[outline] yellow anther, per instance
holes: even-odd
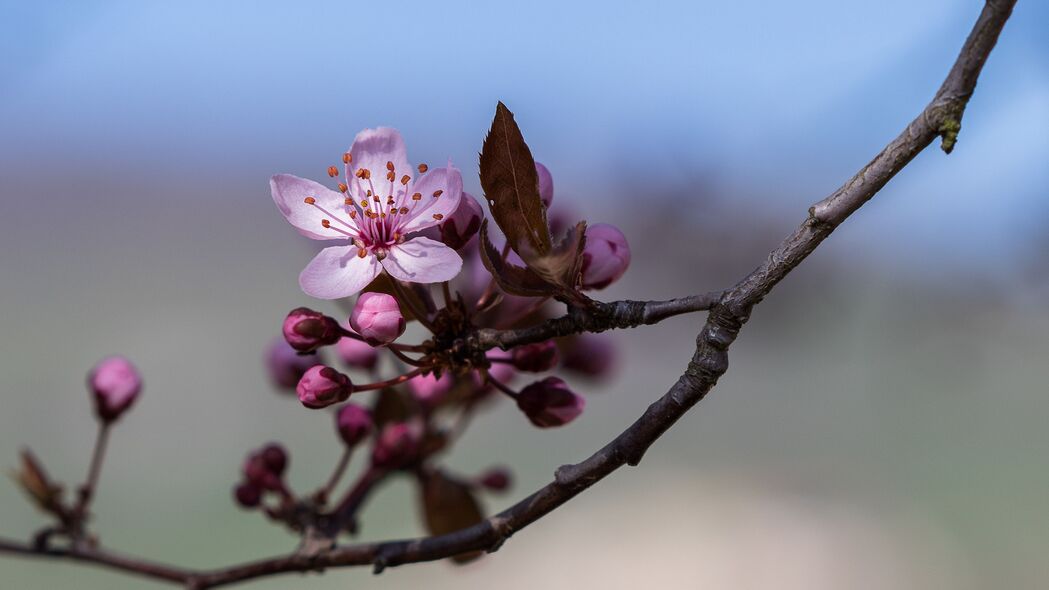
[[[314,197],[310,196],[308,196],[304,198],[304,203],[309,205],[313,205],[316,201]]]
[[[346,164],[347,164],[351,163],[352,159],[352,155],[348,152],[343,154],[342,161]]]
[[[334,166],[329,166],[327,170],[329,176],[333,178],[338,176],[339,174],[338,169]]]
[[[359,250],[358,248],[357,256],[360,258],[364,258],[366,255],[366,250],[362,248],[360,248]]]
[[[420,200],[422,197],[421,193],[416,192],[416,193],[413,194],[411,198],[416,201]]]
[[[331,222],[327,219],[322,219],[321,224],[324,228],[330,228],[331,224]]]
[[[400,179],[401,184],[406,186],[410,180],[410,176],[406,175],[405,175]]]
[[[394,171],[395,168],[393,163],[391,162],[393,161],[388,161],[386,164],[386,166],[387,170],[392,171]]]
[[[424,163],[420,163],[417,168],[420,174],[424,173],[428,170],[428,166]]]
[[[433,193],[433,197],[436,198],[440,197],[443,193],[443,190],[438,190]]]
[[[433,214],[433,219],[438,221],[442,220],[444,216],[442,215],[444,214]]]
[[[340,192],[345,193],[349,190],[347,185],[343,183],[339,183],[338,186]]]
[[[391,171],[388,172],[386,176],[388,180],[392,182],[395,180],[396,176],[395,172],[391,170]]]
[[[408,207],[404,206],[402,206],[399,211],[401,215],[407,214],[409,211]]]

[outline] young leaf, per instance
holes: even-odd
[[[582,269],[583,253],[586,240],[586,222],[579,222],[567,232],[563,240],[548,255],[537,258],[529,262],[529,269],[546,281],[556,285],[568,291],[575,291],[579,284]]]
[[[493,217],[514,250],[527,262],[535,256],[545,255],[552,249],[545,209],[540,198],[537,173],[532,155],[512,114],[503,103],[499,101],[491,128],[484,142],[480,156],[480,180]]]
[[[440,535],[455,532],[483,521],[483,514],[470,486],[462,482],[447,476],[439,471],[420,475],[421,493],[421,501],[426,528],[431,535]],[[482,552],[471,552],[451,557],[457,563],[465,563],[480,556]]]
[[[500,288],[511,294],[525,296],[549,296],[557,293],[557,288],[545,280],[530,269],[517,266],[506,261],[498,250],[490,241],[487,230],[487,219],[482,224],[480,234],[480,250],[482,262],[487,270],[492,274]]]

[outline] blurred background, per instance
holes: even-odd
[[[146,393],[114,433],[96,506],[96,528],[108,546],[189,566],[210,567],[292,550],[297,540],[255,514],[237,510],[229,497],[245,452],[271,439],[290,447],[292,483],[307,490],[328,473],[339,453],[328,413],[308,411],[268,385],[261,358],[287,310],[303,304],[336,311],[301,294],[295,279],[315,246],[299,238],[273,207],[266,181],[279,171],[320,179],[364,127],[395,126],[405,134],[411,162],[456,162],[477,195],[476,158],[498,99],[513,109],[534,154],[554,173],[556,206],[623,227],[633,246],[633,267],[603,298],[662,298],[725,287],[751,269],[804,218],[807,207],[836,188],[903,128],[935,92],[983,4],[974,0],[739,2],[354,3],[350,2],[4,2],[0,13],[0,465],[14,468],[20,447],[30,445],[55,477],[72,484],[83,477],[95,426],[83,382],[86,371],[105,354],[126,353],[146,375]],[[438,563],[395,568],[375,578],[365,569],[261,581],[257,588],[540,587],[789,588],[1042,588],[1049,582],[1049,428],[1049,200],[1049,5],[1021,0],[982,76],[953,155],[929,148],[760,305],[732,352],[732,368],[715,391],[651,449],[640,467],[618,472],[551,516],[518,534],[497,554],[461,569]],[[557,465],[582,459],[625,427],[677,377],[689,359],[701,316],[614,334],[622,350],[616,379],[608,385],[579,385],[590,397],[586,414],[567,428],[539,432],[507,403],[479,418],[448,461],[464,474],[507,463],[518,478],[513,494],[487,499],[488,510],[498,510],[550,479]],[[99,569],[0,557],[0,586],[17,589],[162,587]],[[411,485],[397,480],[376,496],[362,517],[366,539],[421,534]],[[45,523],[11,482],[0,485],[0,536],[25,538]]]

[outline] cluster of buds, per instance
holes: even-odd
[[[264,494],[270,493],[279,495],[283,499],[288,497],[289,493],[283,479],[289,460],[288,454],[282,446],[276,443],[270,443],[259,449],[250,453],[245,459],[242,470],[242,480],[234,489],[234,496],[237,503],[246,508],[255,508],[261,504]]]
[[[453,475],[436,464],[438,455],[452,443],[477,411],[505,394],[529,424],[543,429],[567,425],[581,416],[587,402],[563,378],[545,373],[557,371],[592,378],[609,374],[615,365],[614,350],[606,336],[580,335],[524,344],[504,350],[483,349],[475,336],[479,330],[531,324],[549,318],[553,300],[584,306],[590,300],[581,291],[607,288],[625,274],[630,262],[630,249],[624,234],[609,224],[572,224],[567,209],[555,210],[553,177],[545,165],[529,162],[514,171],[513,182],[534,183],[534,193],[499,204],[493,195],[500,191],[497,177],[506,167],[489,166],[491,146],[482,150],[481,181],[486,193],[482,201],[463,191],[458,169],[408,165],[400,135],[392,129],[363,131],[343,158],[343,167],[331,166],[327,176],[338,180],[337,190],[285,174],[272,178],[273,197],[285,218],[302,234],[318,240],[345,240],[345,246],[326,247],[304,270],[299,281],[307,295],[353,302],[349,315],[338,318],[304,307],[291,311],[282,323],[284,341],[271,349],[267,360],[274,383],[283,390],[294,390],[302,406],[315,410],[334,406],[336,429],[346,451],[332,478],[305,512],[326,506],[353,449],[370,443],[369,462],[327,518],[355,531],[353,513],[375,481],[394,473],[410,473],[419,483],[429,529],[436,534],[450,521],[464,526],[480,514],[474,491],[504,491],[511,484],[508,470],[499,467],[472,478]],[[264,449],[250,455],[235,496],[242,505],[257,506],[266,492],[292,497],[278,471],[267,465]],[[493,244],[482,202],[488,204],[506,242]],[[408,345],[402,341],[412,323],[431,335]],[[550,233],[568,233],[555,253]],[[434,510],[450,510],[460,516],[432,518]],[[440,282],[439,291],[426,286]]]

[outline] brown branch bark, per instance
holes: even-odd
[[[440,559],[475,550],[496,551],[509,536],[559,507],[623,465],[637,465],[650,445],[711,390],[728,366],[727,351],[756,305],[850,215],[875,195],[901,169],[939,136],[945,152],[950,152],[955,144],[962,116],[982,68],[1014,6],[1015,0],[987,1],[948,76],[932,100],[907,128],[849,181],[825,199],[812,206],[805,221],[773,251],[759,267],[726,292],[662,302],[621,302],[598,305],[589,311],[573,310],[567,315],[524,330],[479,331],[476,344],[485,348],[506,347],[584,331],[596,331],[653,323],[679,313],[709,309],[708,319],[697,338],[697,348],[685,371],[667,393],[648,407],[644,414],[606,446],[582,462],[558,468],[553,481],[516,504],[474,526],[449,534],[426,538],[344,546],[315,555],[291,554],[210,571],[186,570],[127,558],[93,548],[37,549],[20,543],[0,540],[0,552],[42,557],[69,558],[184,584],[193,589],[209,588],[280,573],[316,570],[331,567],[373,564],[377,573],[389,566]]]

